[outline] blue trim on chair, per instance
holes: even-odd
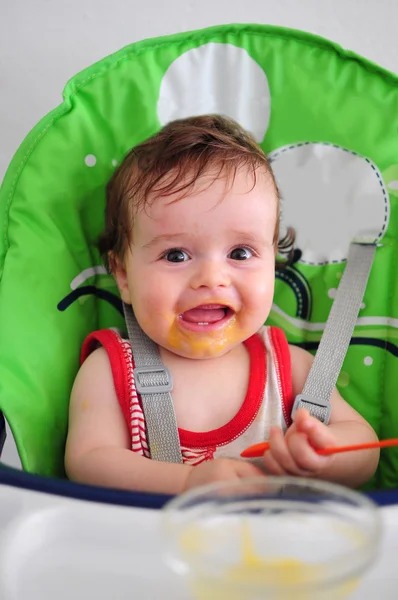
[[[6,425],[4,416],[2,412],[0,410],[0,458],[2,453],[6,438]]]
[[[66,480],[40,476],[32,474],[12,468],[0,463],[0,485],[11,486],[34,491],[82,500],[116,505],[129,506],[140,508],[145,508],[160,509],[170,498],[170,496],[157,494],[152,494],[140,492],[132,492],[108,488],[80,484]]]
[[[368,492],[365,494],[369,497],[380,506],[384,506],[398,504],[398,489],[385,489],[383,490],[379,490]]]
[[[0,485],[11,486],[29,490],[87,501],[140,508],[161,509],[171,496],[165,495],[126,491],[80,484],[66,480],[50,478],[32,474],[9,467],[0,463]],[[398,504],[398,489],[387,489],[369,492],[368,496],[381,506]]]

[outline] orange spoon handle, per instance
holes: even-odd
[[[269,443],[267,442],[262,442],[253,445],[247,448],[241,452],[240,456],[244,458],[254,458],[263,456],[264,452],[269,449]]]
[[[337,453],[359,450],[389,447],[394,446],[398,446],[398,438],[385,440],[376,442],[351,445],[318,449],[315,451],[320,455],[329,455]],[[247,448],[241,453],[241,457],[250,458],[261,457],[269,447],[269,442],[263,442],[251,446]]]

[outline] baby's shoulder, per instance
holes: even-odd
[[[78,374],[78,379],[90,380],[92,376],[96,377],[102,375],[106,376],[108,372],[110,364],[109,355],[103,346],[100,345],[95,348],[83,359],[82,358]]]
[[[115,354],[122,352],[125,347],[130,348],[130,344],[128,340],[124,339],[123,334],[120,330],[113,328],[103,329],[91,332],[85,339],[81,349],[80,362],[82,365],[92,353],[99,348],[103,348],[110,358]]]
[[[93,351],[81,365],[75,378],[71,392],[70,410],[74,414],[84,412],[92,400],[97,408],[105,403],[114,402],[115,394],[114,390],[112,373],[108,356],[104,348],[98,347]]]

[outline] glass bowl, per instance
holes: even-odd
[[[172,569],[187,580],[194,597],[198,600],[336,600],[348,597],[355,588],[359,578],[376,558],[380,540],[380,519],[377,506],[365,496],[342,486],[315,480],[290,477],[260,477],[208,485],[183,494],[167,503],[163,510],[162,524],[165,535],[165,560]]]

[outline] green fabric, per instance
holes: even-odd
[[[367,344],[351,345],[338,383],[342,395],[370,421],[381,437],[398,437],[397,367],[398,329],[398,279],[395,274],[397,262],[398,202],[398,96],[397,77],[317,36],[276,27],[253,25],[228,25],[134,43],[73,77],[65,87],[63,104],[42,119],[22,143],[9,167],[0,191],[1,228],[0,253],[0,408],[10,423],[25,470],[48,475],[64,476],[63,453],[66,434],[69,395],[79,364],[81,342],[90,331],[109,326],[121,326],[123,321],[117,310],[108,302],[93,295],[84,295],[62,311],[56,307],[71,291],[71,281],[87,268],[101,263],[94,243],[103,223],[104,185],[127,150],[160,128],[157,105],[161,83],[167,69],[183,53],[211,42],[233,45],[244,49],[266,73],[272,100],[270,120],[261,144],[266,153],[305,141],[330,143],[367,157],[377,166],[389,191],[390,217],[382,247],[378,248],[365,299],[363,315],[373,322],[357,326],[354,337],[377,341],[379,347],[372,346],[372,369],[363,363],[370,351]],[[296,268],[312,291],[312,312],[308,318],[311,323],[325,323],[332,301],[326,291],[337,286],[344,263],[316,266],[297,263]],[[290,319],[273,309],[268,323],[283,327],[292,343],[318,342],[322,331],[304,329],[295,325],[297,309],[293,292],[285,282],[277,278],[275,303]],[[398,449],[384,450],[374,485],[381,487],[398,486]],[[96,274],[82,284],[117,293],[113,280],[106,274]],[[212,72],[212,86],[223,85],[223,73]],[[91,155],[95,155],[95,165],[90,167],[85,162]],[[239,92],[245,92],[245,81],[240,81]]]

